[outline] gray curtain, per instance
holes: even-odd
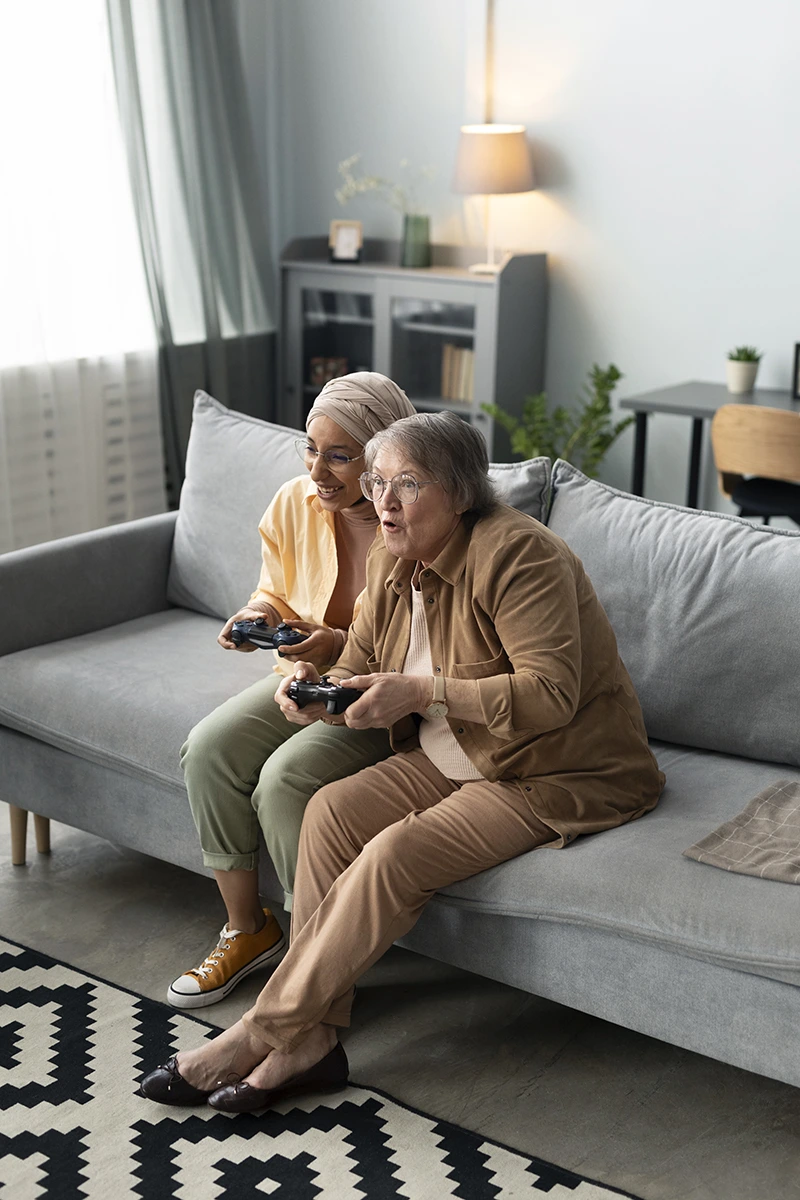
[[[151,303],[160,345],[160,382],[168,482],[174,500],[183,477],[193,393],[199,386],[232,408],[269,419],[275,417],[274,338],[272,275],[263,197],[257,171],[233,3],[222,0],[107,0],[117,95]]]

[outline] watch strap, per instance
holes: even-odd
[[[432,703],[438,703],[445,702],[445,680],[443,676],[439,675],[433,675],[433,688]]]

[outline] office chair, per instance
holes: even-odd
[[[761,516],[765,525],[774,516],[786,516],[800,526],[800,412],[735,403],[722,406],[712,420],[711,435],[714,458],[719,477],[720,490],[738,506],[740,517]]]

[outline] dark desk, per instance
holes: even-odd
[[[632,487],[633,494],[644,496],[644,484],[648,415],[655,412],[689,417],[693,422],[686,506],[698,508],[698,501],[704,421],[713,417],[718,408],[729,403],[749,403],[767,407],[798,410],[800,406],[797,401],[793,401],[789,392],[772,389],[761,389],[742,396],[731,395],[724,384],[690,382],[626,398],[620,402],[620,408],[635,411],[636,417]]]

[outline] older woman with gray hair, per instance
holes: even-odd
[[[265,1107],[289,1094],[345,1086],[348,1068],[337,1030],[349,1024],[354,982],[395,941],[410,930],[436,890],[538,847],[564,848],[576,838],[635,819],[656,805],[664,780],[649,749],[640,706],[619,654],[612,629],[580,562],[564,542],[540,523],[494,500],[483,441],[476,431],[449,413],[402,419],[369,441],[361,487],[378,511],[384,538],[369,551],[366,595],[332,675],[363,694],[335,719],[320,704],[297,708],[285,679],[275,695],[287,719],[305,726],[330,718],[362,732],[389,727],[395,755],[317,791],[308,807],[302,829],[289,951],[243,1019],[199,1050],[182,1053],[142,1081],[142,1095],[171,1104],[198,1104],[235,1112]],[[315,682],[319,677],[312,663],[298,662],[295,678]]]
[[[277,687],[300,659],[321,669],[336,661],[344,646],[358,597],[364,588],[367,552],[379,528],[374,504],[361,493],[365,442],[396,420],[416,412],[403,391],[391,379],[374,372],[358,372],[328,382],[315,401],[306,421],[306,436],[298,438],[298,450],[307,472],[280,488],[260,522],[262,565],[259,583],[247,604],[228,620],[217,639],[226,650],[253,651],[257,646],[230,639],[234,621],[263,619],[272,628],[283,621],[308,635],[302,643],[279,648],[274,672],[220,706],[191,731],[180,756],[205,865],[212,869],[227,910],[227,920],[209,956],[174,980],[168,991],[168,1002],[179,1008],[205,1007],[224,998],[248,973],[275,964],[285,948],[284,932],[269,909],[262,909],[258,891],[258,836],[260,828],[283,887],[286,907],[291,907],[300,828],[306,803],[317,788],[387,757],[391,753],[386,729],[329,728],[321,724],[301,730],[274,702]]]

